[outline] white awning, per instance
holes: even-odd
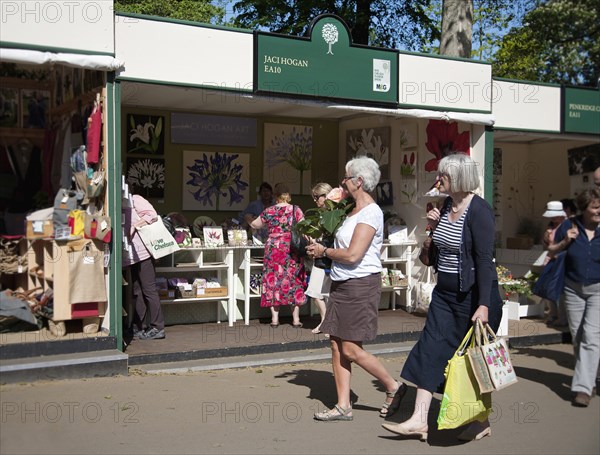
[[[36,65],[53,64],[58,64],[73,67],[109,71],[114,71],[124,66],[124,64],[113,57],[100,55],[91,55],[68,53],[58,53],[19,49],[5,48],[0,48],[0,61],[5,62]]]
[[[494,114],[468,113],[451,112],[443,111],[438,111],[419,109],[391,109],[359,106],[337,105],[331,105],[327,108],[335,109],[352,110],[363,113],[368,113],[396,117],[409,117],[416,118],[433,119],[449,121],[454,121],[493,126],[495,122]]]

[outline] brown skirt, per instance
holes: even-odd
[[[339,281],[332,281],[327,311],[323,322],[320,328],[322,332],[326,333],[344,340],[355,341],[369,341],[376,338],[378,326],[378,308],[381,296],[381,273],[375,273],[365,277]]]

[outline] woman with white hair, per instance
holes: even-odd
[[[448,363],[472,324],[479,319],[484,324],[489,323],[495,332],[500,322],[502,301],[499,292],[497,275],[493,256],[494,250],[495,220],[493,211],[487,202],[473,193],[479,186],[477,164],[470,156],[461,153],[447,156],[440,161],[438,167],[439,191],[448,195],[441,209],[434,208],[427,213],[427,220],[433,231],[432,242],[429,248],[429,263],[433,265],[438,274],[437,284],[434,289],[425,326],[417,343],[409,354],[401,374],[402,378],[418,386],[413,414],[406,422],[382,424],[384,428],[394,433],[426,440],[428,435],[428,415],[433,393],[442,393],[445,381],[444,372]],[[486,418],[483,422],[474,421],[457,437],[462,440],[477,440],[492,434],[489,423]],[[389,414],[396,411],[407,388],[404,382],[390,408]]]
[[[319,421],[353,421],[352,406],[350,399],[352,363],[357,364],[380,381],[387,391],[386,398],[380,414],[385,417],[388,408],[400,386],[377,358],[363,349],[362,342],[372,340],[377,336],[378,310],[381,293],[381,265],[380,254],[383,241],[384,214],[369,193],[375,189],[380,177],[379,165],[372,159],[362,156],[351,160],[346,165],[342,184],[355,201],[355,206],[336,233],[334,247],[329,248],[317,243],[310,244],[306,249],[312,258],[327,257],[332,260],[330,277],[332,281],[329,298],[329,307],[320,328],[325,333],[331,334],[332,363],[337,394],[337,402],[333,408],[322,412],[315,413],[314,418]]]

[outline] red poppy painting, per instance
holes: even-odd
[[[431,159],[425,163],[425,171],[432,172],[437,170],[439,161],[446,156],[458,152],[463,152],[470,155],[470,131],[458,132],[458,124],[455,122],[447,122],[443,120],[430,120],[426,129],[427,137],[426,146],[429,152],[433,154],[435,158]]]

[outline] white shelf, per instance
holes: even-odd
[[[413,263],[412,259],[413,249],[418,243],[414,240],[407,240],[397,244],[392,244],[388,242],[384,242],[382,248],[381,259],[382,267],[390,269],[400,269],[407,278],[409,284],[400,286],[382,286],[382,292],[391,293],[391,309],[395,311],[397,298],[398,297],[402,298],[406,311],[410,312],[413,307],[411,291],[413,287],[412,267]]]

